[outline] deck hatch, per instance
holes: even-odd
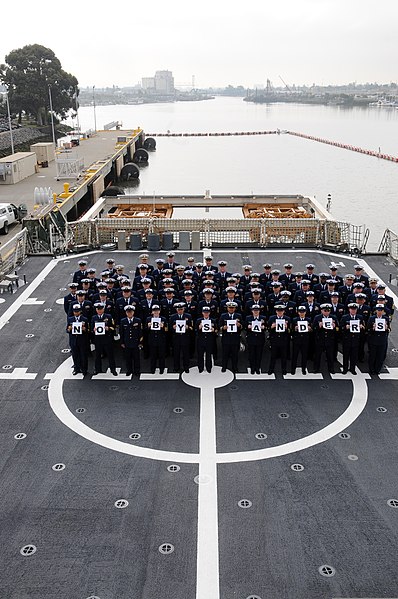
[[[318,572],[323,576],[326,577],[330,577],[334,576],[336,572],[334,568],[332,566],[328,565],[324,564],[326,565],[323,565],[318,568]]]
[[[30,556],[34,554],[37,550],[37,548],[36,546],[32,544],[28,544],[28,545],[22,547],[20,550],[21,555],[26,556]]]
[[[238,506],[244,509],[248,509],[248,508],[252,507],[252,503],[250,500],[246,499],[240,499],[242,500],[238,501]]]
[[[158,549],[160,553],[165,554],[169,554],[173,552],[174,552],[174,546],[170,543],[162,543],[164,544],[160,545]]]

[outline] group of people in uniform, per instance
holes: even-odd
[[[273,374],[280,360],[282,374],[287,374],[289,361],[292,375],[300,366],[302,374],[307,374],[308,360],[313,360],[313,371],[319,372],[324,354],[330,374],[334,372],[340,343],[343,356],[343,373],[356,374],[357,362],[365,362],[365,351],[368,347],[369,374],[378,374],[384,363],[394,308],[393,299],[385,293],[386,287],[381,281],[367,276],[360,265],[354,265],[354,274],[339,275],[337,266],[331,265],[328,272],[316,273],[314,264],[307,264],[304,272],[293,272],[293,264],[285,263],[283,273],[265,262],[262,273],[255,272],[250,264],[243,265],[243,274],[229,272],[227,261],[221,260],[215,265],[211,256],[206,256],[202,264],[190,256],[185,264],[176,263],[174,252],[170,252],[150,265],[148,254],[141,254],[136,269],[127,274],[123,265],[116,265],[112,258],[107,259],[103,271],[99,273],[84,260],[80,260],[64,302],[70,344],[73,360],[73,373],[87,375],[91,343],[95,349],[94,375],[102,372],[104,357],[108,360],[110,370],[116,377],[115,339],[119,339],[127,377],[141,374],[141,353],[149,362],[149,369],[153,374],[157,366],[163,374],[167,356],[172,355],[174,372],[188,371],[195,356],[199,372],[210,372],[220,351],[221,368],[224,373],[229,366],[234,373],[238,372],[241,349],[247,349],[250,374],[261,374],[264,347],[270,348],[267,374]]]

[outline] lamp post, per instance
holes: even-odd
[[[10,134],[11,149],[11,153],[14,154],[14,147],[13,136],[11,119],[10,108],[9,104],[8,91],[6,91],[6,100],[8,117]]]
[[[53,114],[52,97],[51,92],[51,88],[50,86],[48,87],[49,93],[50,108],[51,118],[52,131],[53,143],[56,150],[57,147],[56,141],[55,137],[54,120]]]
[[[95,84],[93,87],[93,101],[94,119],[94,125],[95,133],[97,133],[97,129],[96,114],[95,94]]]

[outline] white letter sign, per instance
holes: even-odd
[[[153,317],[151,319],[151,329],[155,331],[161,330],[160,329],[161,318],[157,318]]]
[[[277,319],[275,320],[276,326],[276,332],[285,332],[286,327],[286,323],[284,319]]]
[[[304,333],[308,332],[308,321],[304,320],[303,321],[299,321],[297,322],[298,332],[300,333]]]
[[[105,330],[106,323],[103,321],[96,321],[94,324],[94,331],[95,335],[105,335],[106,331]]]
[[[331,318],[322,318],[323,328],[327,330],[332,330],[333,328],[333,319]]]
[[[81,321],[76,321],[71,324],[72,328],[71,333],[75,335],[81,335],[82,333],[82,328],[83,322]]]
[[[358,320],[350,320],[349,325],[350,323],[350,333],[359,333],[360,331],[360,321]]]
[[[253,320],[251,324],[251,328],[252,332],[257,333],[261,333],[261,321],[257,320]]]
[[[177,320],[175,321],[176,327],[176,333],[185,333],[186,331],[186,321],[185,319],[183,320]]]
[[[375,321],[375,329],[377,332],[381,332],[386,330],[386,320],[383,318],[376,318]]]
[[[236,333],[237,331],[237,320],[227,320],[226,322],[227,328],[227,332],[232,333]]]
[[[201,328],[202,333],[211,333],[212,327],[212,325],[211,320],[202,320],[202,330]]]

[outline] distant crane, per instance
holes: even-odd
[[[292,91],[287,84],[279,74],[279,77],[289,92],[292,93]]]

